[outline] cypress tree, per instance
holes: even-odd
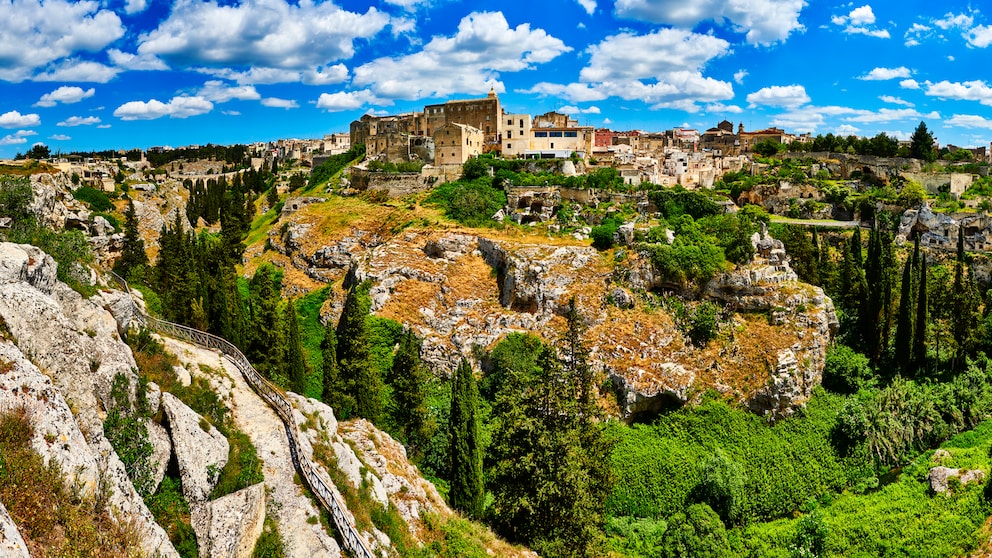
[[[251,325],[248,357],[267,378],[274,379],[283,375],[285,360],[285,343],[281,316],[279,311],[281,282],[273,267],[269,264],[265,264],[257,269],[249,284],[249,305]]]
[[[410,448],[420,448],[430,437],[427,421],[428,414],[426,405],[428,374],[420,358],[420,341],[409,327],[400,341],[397,352],[394,357],[389,380],[392,385],[395,404],[394,419]]]
[[[115,265],[115,271],[120,275],[126,278],[134,271],[142,272],[137,268],[147,267],[148,261],[143,240],[138,229],[138,222],[133,200],[129,200],[128,207],[125,213],[124,234],[122,253]]]
[[[353,412],[354,402],[347,393],[339,371],[337,359],[337,343],[335,327],[329,322],[325,327],[324,336],[320,346],[322,357],[322,401],[334,409],[340,418],[346,418]]]
[[[965,278],[964,228],[959,225],[959,229],[952,296],[951,327],[956,346],[956,350],[952,368],[959,369],[971,347],[972,335],[978,324],[977,297],[971,275]]]
[[[276,187],[274,184],[267,192],[266,197],[266,202],[270,209],[274,208],[278,203],[279,199]]]
[[[371,301],[369,297],[370,282],[366,281],[352,287],[346,300],[336,332],[338,368],[347,393],[355,402],[354,413],[373,422],[379,421],[382,409],[383,382],[371,359],[369,332],[367,322],[370,311]]]
[[[304,357],[300,336],[298,318],[296,310],[295,301],[291,300],[286,305],[284,316],[284,321],[286,325],[287,353],[287,372],[289,379],[290,390],[300,394],[306,394],[306,377],[307,367]]]
[[[482,469],[482,450],[479,437],[478,407],[478,393],[473,371],[467,360],[463,357],[453,378],[451,408],[449,418],[449,433],[450,485],[449,498],[451,506],[475,518],[480,518],[483,512],[484,496]]]
[[[919,277],[917,289],[916,319],[913,340],[913,348],[912,352],[913,364],[918,373],[926,374],[926,333],[928,316],[927,285],[927,264],[925,255],[921,253],[919,268]]]
[[[896,326],[895,341],[893,351],[894,361],[904,374],[909,374],[912,360],[911,350],[913,346],[913,323],[914,309],[913,286],[914,257],[907,256],[903,270],[900,294],[899,309]],[[915,246],[918,253],[918,238]]]
[[[885,284],[883,279],[881,235],[876,222],[871,229],[869,239],[867,257],[864,268],[865,274],[865,292],[859,315],[859,324],[865,352],[872,365],[876,365],[880,354],[880,322]]]

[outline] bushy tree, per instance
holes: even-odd
[[[743,522],[743,500],[745,496],[745,486],[747,478],[742,466],[729,457],[722,449],[716,448],[715,452],[698,465],[701,479],[697,489],[697,496],[701,502],[708,504],[720,517],[725,523],[739,524]]]
[[[279,308],[281,299],[281,275],[277,274],[275,268],[269,264],[264,264],[257,269],[249,284],[249,311],[251,324],[248,357],[263,375],[270,379],[277,379],[285,377],[285,364],[286,346],[282,315]]]
[[[934,139],[926,125],[922,120],[912,134],[909,152],[909,157],[924,160],[928,162],[932,162],[936,160],[937,155],[933,147],[934,143]]]
[[[688,507],[684,513],[678,513],[669,518],[669,524],[662,540],[660,556],[664,558],[718,558],[731,555],[725,527],[718,515],[707,504],[696,504]]]
[[[612,473],[607,465],[612,446],[603,433],[591,373],[585,360],[586,350],[581,344],[583,325],[571,302],[568,311],[569,331],[557,343],[558,351],[548,346],[538,346],[532,367],[514,366],[502,372],[502,382],[494,404],[497,422],[489,452],[493,464],[489,476],[493,500],[490,516],[497,530],[509,539],[526,543],[544,556],[588,556],[597,554],[605,501],[613,482]]]
[[[855,393],[860,389],[871,385],[873,376],[872,369],[868,358],[845,345],[836,342],[828,350],[823,371],[823,386],[838,393],[847,394]]]
[[[289,300],[285,307],[283,320],[285,324],[287,344],[287,362],[286,366],[290,390],[300,394],[306,394],[306,387],[307,365],[304,357],[300,335],[298,318],[295,301]]]

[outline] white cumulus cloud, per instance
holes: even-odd
[[[908,79],[900,81],[900,87],[906,89],[918,90],[920,87],[919,83],[913,79]]]
[[[615,7],[616,15],[623,18],[641,20],[656,24],[674,25],[690,28],[703,21],[729,22],[735,31],[746,34],[746,41],[751,44],[766,45],[786,40],[791,33],[804,31],[804,27],[799,21],[799,15],[806,4],[806,0],[703,0],[688,2],[681,0],[617,0]]]
[[[736,84],[743,84],[744,79],[748,74],[748,70],[742,69],[734,73],[733,78]]]
[[[762,106],[768,106],[788,108],[795,108],[810,102],[810,98],[802,85],[791,85],[787,86],[774,86],[766,87],[752,93],[747,96],[747,101],[751,107]]]
[[[992,25],[980,25],[971,29],[964,35],[969,45],[979,48],[985,48],[992,44]]]
[[[148,101],[133,101],[125,103],[117,108],[113,115],[124,120],[152,120],[167,116],[171,118],[185,118],[210,112],[213,108],[213,104],[208,100],[198,96],[178,96],[165,103],[152,99]]]
[[[0,115],[0,127],[7,128],[18,128],[35,127],[41,125],[41,120],[39,115],[34,113],[28,114],[22,114],[15,110]]]
[[[973,25],[974,19],[972,16],[965,14],[954,14],[949,12],[942,18],[934,20],[933,24],[944,30],[948,30],[954,28],[969,28]]]
[[[904,100],[900,98],[888,95],[883,95],[878,98],[887,103],[901,105],[911,107],[915,106],[911,102]]]
[[[15,145],[28,143],[26,138],[37,134],[36,132],[28,130],[20,130],[12,134],[7,135],[0,139],[0,145]]]
[[[545,63],[570,50],[561,40],[550,35],[542,29],[533,29],[526,23],[511,28],[501,12],[475,12],[461,19],[456,34],[450,37],[435,36],[418,52],[404,56],[381,58],[354,68],[352,83],[356,86],[369,88],[376,97],[388,99],[418,99],[424,97],[444,97],[455,93],[484,94],[493,86],[499,93],[505,88],[498,78],[500,72],[516,72],[532,68],[537,64]]]
[[[601,110],[596,106],[592,106],[585,108],[581,108],[577,106],[571,105],[567,105],[558,109],[558,112],[569,115],[582,114],[600,114]]]
[[[905,67],[890,68],[876,67],[867,74],[858,78],[859,79],[867,81],[874,81],[889,80],[901,78],[909,78],[911,74],[911,71]]]
[[[224,103],[233,100],[260,100],[261,96],[252,85],[247,85],[229,86],[223,82],[218,80],[211,80],[204,83],[204,85],[196,95],[214,103]]]
[[[729,53],[729,43],[723,39],[678,29],[662,29],[646,35],[623,33],[608,37],[598,44],[589,47],[590,61],[580,72],[579,83],[564,84],[538,83],[526,92],[563,97],[572,102],[594,101],[614,97],[645,102],[652,109],[674,109],[695,112],[699,110],[698,103],[711,103],[734,98],[733,88],[730,83],[704,76],[701,71],[710,60]]]
[[[125,31],[119,16],[109,9],[104,9],[102,3],[91,0],[76,1],[64,0],[0,0],[0,65],[0,80],[19,82],[33,77],[38,71],[81,52],[98,52],[124,35]]]
[[[93,116],[88,117],[72,116],[67,119],[57,124],[57,126],[64,127],[74,127],[78,126],[99,124],[101,121],[99,117]]]
[[[36,81],[59,82],[84,82],[107,83],[119,74],[119,69],[96,62],[73,59],[67,59],[63,61],[48,67],[45,71],[35,75],[32,79]]]
[[[943,99],[977,101],[982,104],[988,106],[992,106],[992,88],[983,81],[977,80],[962,82],[951,82],[947,80],[935,83],[925,82],[926,89],[924,91],[927,96],[937,97]]]
[[[70,136],[63,134],[55,134],[49,137],[50,140],[61,141],[68,141],[72,139],[71,136]]]
[[[944,121],[944,124],[949,126],[969,128],[986,129],[992,130],[992,119],[977,115],[962,115],[955,114],[951,118]]]
[[[586,11],[588,15],[592,15],[595,11],[596,7],[597,7],[596,0],[577,0],[580,6]]]
[[[387,102],[377,98],[373,92],[368,89],[357,91],[353,91],[330,93],[323,93],[319,96],[316,107],[329,112],[337,112],[349,110],[356,110],[367,105],[373,105],[384,104]]]
[[[265,98],[261,100],[261,104],[266,107],[287,109],[298,108],[298,104],[296,100],[276,98],[272,97],[273,98]]]
[[[52,107],[59,103],[68,104],[78,103],[84,99],[92,97],[95,93],[95,88],[90,88],[86,90],[79,87],[71,86],[61,86],[55,90],[42,96],[34,106],[43,107]]]
[[[888,30],[874,27],[876,21],[876,17],[870,4],[854,8],[854,9],[846,15],[833,16],[831,20],[833,24],[844,27],[843,32],[847,34],[861,34],[874,37],[887,39],[891,37]]]
[[[253,67],[301,70],[352,57],[355,51],[355,40],[373,38],[390,23],[389,16],[371,6],[364,14],[344,10],[331,2],[316,3],[310,0],[291,2],[284,0],[246,0],[233,4],[221,3],[214,0],[176,0],[169,16],[157,28],[139,37],[138,55],[155,55],[175,67]]]

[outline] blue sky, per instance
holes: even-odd
[[[912,0],[836,3],[811,0],[549,0],[486,2],[447,0],[0,0],[0,157],[11,157],[39,142],[62,151],[308,138],[346,129],[364,113],[404,113],[446,99],[480,97],[495,87],[507,112],[569,112],[585,125],[654,131],[685,125],[703,130],[726,118],[751,130],[775,125],[794,132],[908,136],[922,119],[942,144],[988,147],[992,134],[992,9],[985,4]]]

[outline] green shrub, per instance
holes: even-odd
[[[492,217],[502,208],[506,206],[507,201],[505,193],[501,190],[494,187],[491,178],[483,177],[470,181],[462,180],[445,183],[439,186],[426,198],[425,202],[441,208],[448,217],[468,226],[484,226],[493,224]]]
[[[685,513],[679,512],[670,517],[668,527],[663,537],[660,552],[661,558],[722,558],[729,554],[729,546],[725,527],[717,514],[705,504],[696,504],[688,507]]]
[[[831,491],[838,491],[874,473],[872,463],[862,451],[844,457],[835,450],[832,441],[838,413],[845,398],[817,389],[803,414],[782,420],[771,426],[763,419],[747,411],[733,408],[718,398],[708,397],[698,406],[684,408],[661,417],[652,425],[636,424],[632,426],[609,424],[608,433],[618,439],[611,460],[617,481],[607,502],[607,513],[616,516],[663,518],[682,510],[692,499],[693,492],[704,478],[698,466],[720,449],[741,467],[745,480],[740,499],[740,517],[744,520],[763,520],[787,515],[799,509],[810,499],[816,499]]]
[[[596,226],[591,229],[590,236],[592,240],[592,246],[600,250],[605,250],[611,248],[614,243],[614,236],[622,222],[613,218],[607,218],[602,221],[600,225]]]
[[[167,533],[176,550],[182,558],[198,558],[198,547],[193,529],[190,523],[190,511],[189,506],[181,492],[181,484],[179,480],[166,475],[156,493],[146,498],[146,503],[155,520]]]
[[[106,194],[101,190],[88,186],[83,186],[73,191],[73,198],[87,203],[92,210],[99,212],[108,212],[114,210],[114,205]]]
[[[835,343],[828,348],[823,373],[822,383],[824,387],[838,393],[847,394],[855,393],[862,388],[872,386],[873,372],[867,357],[840,343]]]

